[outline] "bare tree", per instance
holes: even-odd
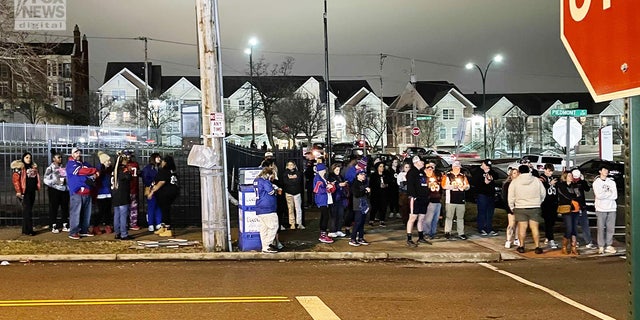
[[[41,95],[36,94],[34,95],[28,96],[21,100],[16,107],[15,111],[25,117],[29,123],[34,124],[40,123],[46,120],[49,108],[54,108],[50,104],[49,100]]]
[[[325,119],[325,110],[324,106],[314,99],[301,94],[294,94],[292,98],[281,100],[276,106],[275,110],[276,116],[274,120],[274,129],[284,134],[289,140],[293,140],[295,145],[295,138],[303,134],[309,145],[315,136],[320,133]]]
[[[507,143],[512,152],[512,156],[514,155],[515,147],[518,146],[519,148],[519,152],[521,155],[526,137],[526,122],[524,117],[507,117],[505,123],[505,129],[507,132]]]
[[[436,110],[433,108],[428,108],[421,112],[421,114],[417,117],[431,117],[427,120],[417,120],[417,124],[421,131],[420,135],[418,137],[418,141],[419,145],[424,146],[431,148],[434,147],[438,139],[438,130],[441,125],[441,122],[437,121]]]
[[[278,104],[281,100],[290,98],[297,88],[285,78],[290,75],[296,60],[292,57],[287,57],[279,64],[272,64],[268,63],[262,58],[253,64],[253,84],[257,90],[253,90],[254,96],[254,105],[247,110],[248,113],[252,112],[260,112],[264,117],[268,139],[271,145],[274,146],[273,133],[274,126],[273,119]]]
[[[348,133],[358,138],[362,136],[367,136],[368,131],[372,123],[376,123],[378,117],[368,105],[356,105],[354,106],[348,106],[342,107],[345,113],[346,129]]]

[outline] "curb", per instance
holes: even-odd
[[[85,254],[71,255],[0,255],[0,261],[19,262],[63,262],[68,261],[72,262],[83,261],[221,261],[254,260],[354,260],[358,261],[367,260],[406,260],[431,263],[463,263],[494,262],[501,260],[501,254],[497,252],[487,253],[453,253],[449,252],[407,253],[361,252],[284,252],[273,254],[263,254],[259,252],[218,252],[216,253],[168,253],[146,254],[101,254],[89,255]]]

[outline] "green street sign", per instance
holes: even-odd
[[[420,116],[415,119],[417,120],[432,120],[432,116]]]
[[[587,110],[585,109],[575,109],[571,110],[559,109],[555,109],[551,110],[551,116],[565,116],[578,117],[582,117],[587,115]]]
[[[558,105],[557,108],[558,109],[577,109],[579,106],[578,102],[570,102],[572,103],[567,103]]]

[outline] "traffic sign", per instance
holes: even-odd
[[[413,136],[417,136],[420,135],[421,131],[419,127],[413,127],[412,130],[412,134]]]
[[[418,116],[420,117],[416,117],[416,120],[432,120],[432,116]]]
[[[560,9],[561,29],[561,39],[566,49],[593,98],[596,102],[632,96],[640,94],[640,41],[636,40],[640,37],[640,25],[637,21],[637,14],[640,10],[640,1],[582,0],[562,0]]]
[[[562,147],[566,147],[567,141],[566,142],[567,130],[567,117],[562,117],[555,122],[553,126],[553,137],[556,142]],[[570,144],[569,148],[571,148],[577,144],[581,140],[582,136],[582,126],[574,117],[569,117],[569,123],[570,127],[569,134],[569,144]]]
[[[572,110],[558,109],[555,109],[551,110],[551,116],[562,116],[579,117],[583,117],[587,115],[587,110],[585,109],[576,109]]]

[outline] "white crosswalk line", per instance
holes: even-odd
[[[297,296],[296,298],[299,302],[311,316],[315,320],[341,320],[320,298],[316,296]]]

